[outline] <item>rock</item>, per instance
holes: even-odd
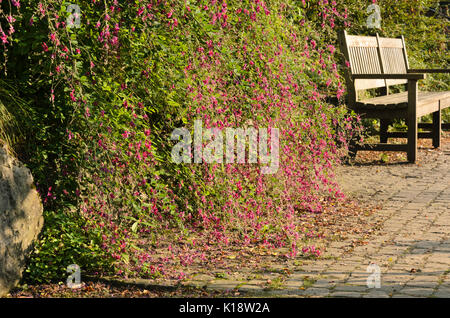
[[[17,160],[8,154],[5,148],[0,148],[0,297],[5,296],[11,288],[15,287],[21,279],[25,266],[26,259],[31,251],[33,242],[37,237],[41,230],[43,225],[43,207],[38,193],[33,184],[33,178],[29,169],[25,167]]]

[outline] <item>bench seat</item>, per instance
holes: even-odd
[[[400,93],[380,96],[368,99],[364,99],[355,103],[354,109],[362,112],[367,111],[367,112],[376,111],[404,111],[406,115],[408,108],[408,92],[404,92]],[[450,107],[450,91],[432,92],[426,92],[418,91],[417,108],[417,117],[421,117],[427,114],[441,110]],[[387,113],[387,118],[393,118],[393,113]]]

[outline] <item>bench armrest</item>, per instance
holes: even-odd
[[[410,69],[406,72],[411,73],[450,73],[450,69]]]
[[[426,78],[426,74],[414,73],[407,73],[403,74],[353,74],[352,77],[354,79],[398,79],[417,80],[424,79]]]

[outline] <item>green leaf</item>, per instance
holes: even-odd
[[[137,232],[138,224],[139,226],[139,221],[135,221],[137,222],[134,222],[131,228],[132,232],[135,233]]]

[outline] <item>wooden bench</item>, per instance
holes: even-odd
[[[341,50],[349,64],[345,69],[345,75],[348,97],[348,107],[353,110],[362,117],[380,119],[380,143],[359,145],[351,144],[350,151],[353,156],[359,150],[394,151],[405,151],[409,162],[415,162],[417,155],[417,138],[432,138],[434,147],[440,147],[441,125],[441,110],[450,106],[450,91],[432,92],[418,91],[418,81],[425,78],[425,73],[450,73],[449,69],[409,69],[407,53],[403,36],[399,38],[385,38],[377,36],[362,36],[348,35],[346,31],[342,31],[339,35],[339,41]],[[388,132],[388,127],[394,119],[405,119],[407,124],[407,132]],[[373,88],[382,88],[382,96],[360,100],[358,96],[360,91]],[[407,92],[389,94],[389,85],[406,84]],[[407,137],[407,144],[387,144],[388,139],[394,137]],[[418,124],[418,118],[428,114],[432,114],[432,124]],[[431,130],[431,132],[418,133],[418,127]]]

